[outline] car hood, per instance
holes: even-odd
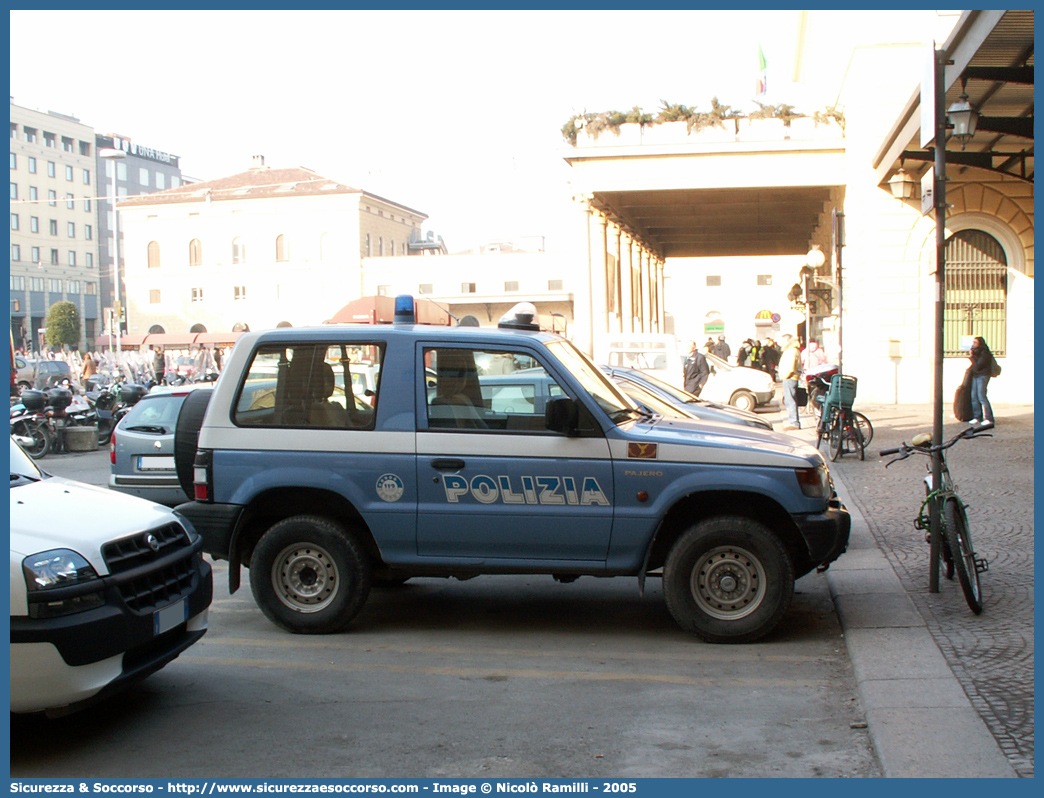
[[[170,509],[145,500],[58,477],[51,477],[11,489],[10,516],[10,547],[12,554],[27,555],[58,548],[73,549],[86,558],[101,573],[106,573],[99,551],[104,543],[176,520]]]
[[[730,423],[655,416],[650,419],[639,419],[621,427],[630,436],[641,436],[642,443],[657,443],[661,448],[657,459],[683,462],[711,462],[784,467],[815,467],[825,462],[820,452],[813,445],[792,436],[760,428]]]

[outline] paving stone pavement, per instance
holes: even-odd
[[[933,594],[928,591],[928,544],[912,524],[922,500],[926,458],[915,456],[884,469],[887,460],[877,453],[932,429],[931,405],[864,405],[856,401],[856,409],[869,417],[876,431],[864,461],[846,454],[830,467],[835,479],[841,481],[927,625],[929,631],[961,686],[1019,777],[1034,777],[1034,422],[1032,406],[994,405],[997,425],[992,438],[961,441],[947,452],[947,461],[961,497],[966,503],[976,553],[989,561],[989,571],[981,575],[985,611],[977,617],[968,609],[958,583],[941,578],[940,593]],[[943,431],[947,439],[965,427],[946,412]],[[816,439],[804,417],[801,437]]]

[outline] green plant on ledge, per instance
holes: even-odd
[[[607,130],[619,136],[621,126],[626,123],[637,123],[643,127],[672,122],[685,121],[688,134],[714,127],[725,128],[725,122],[731,119],[737,132],[740,119],[781,119],[788,128],[794,119],[805,118],[809,115],[795,111],[793,106],[782,104],[776,106],[757,103],[759,110],[746,114],[720,102],[715,96],[711,101],[711,111],[704,112],[679,104],[673,104],[661,99],[662,106],[656,115],[645,113],[637,105],[629,112],[613,111],[573,115],[562,127],[561,132],[564,139],[575,147],[580,129],[585,129],[591,138],[596,139]],[[822,111],[813,112],[812,117],[816,125],[836,122],[844,135],[845,123],[843,112],[834,105]]]

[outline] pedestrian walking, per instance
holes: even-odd
[[[80,375],[80,381],[85,391],[88,386],[88,380],[97,373],[97,366],[90,352],[85,353],[82,369]]]
[[[165,358],[162,347],[155,347],[149,346],[154,349],[153,364],[156,382],[159,384],[164,384],[165,368]]]
[[[814,369],[827,363],[827,357],[825,352],[814,339],[809,341],[808,345],[801,353],[802,366],[804,371],[809,371]]]
[[[694,340],[691,345],[690,353],[686,359],[684,367],[684,389],[698,397],[710,375],[710,370],[705,356],[697,347]]]
[[[731,356],[731,349],[727,343],[724,334],[718,336],[717,343],[714,344],[711,351],[714,355],[727,362],[729,357]]]
[[[984,340],[981,336],[976,336],[973,341],[969,356],[971,363],[970,369],[972,380],[971,400],[973,417],[969,423],[973,425],[978,425],[982,428],[989,428],[996,425],[992,408],[987,396],[988,384],[992,376],[999,375],[1000,371],[992,353]]]
[[[761,368],[763,349],[760,339],[754,339],[751,349],[749,367],[761,370]]]
[[[782,351],[778,344],[772,338],[768,338],[764,347],[762,359],[763,368],[771,377],[773,381],[777,381],[777,374],[779,361]]]
[[[752,340],[748,338],[740,345],[737,353],[736,364],[741,367],[746,366],[750,357],[751,351],[753,344]]]
[[[782,351],[778,367],[778,374],[782,377],[784,405],[787,411],[788,417],[787,423],[783,428],[783,432],[800,430],[800,421],[796,396],[796,392],[801,375],[801,366],[798,339],[785,334],[783,337],[784,347]]]

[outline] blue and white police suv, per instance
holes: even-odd
[[[469,578],[478,574],[543,573],[565,582],[584,576],[662,576],[668,609],[681,627],[710,642],[749,642],[770,632],[787,612],[796,578],[829,565],[847,548],[851,518],[836,496],[826,464],[817,449],[795,438],[757,428],[648,415],[622,394],[573,343],[521,319],[493,328],[425,326],[414,323],[412,296],[397,297],[395,323],[278,329],[241,335],[214,389],[193,391],[182,407],[175,438],[176,459],[183,486],[195,499],[176,508],[202,536],[206,553],[229,562],[230,591],[239,588],[241,566],[250,568],[253,597],[270,620],[293,633],[328,633],[343,628],[362,609],[373,582],[423,576]],[[516,372],[539,375],[554,382],[542,402],[520,382],[510,406],[493,403],[483,377]],[[376,388],[359,392],[358,370],[377,374]]]

